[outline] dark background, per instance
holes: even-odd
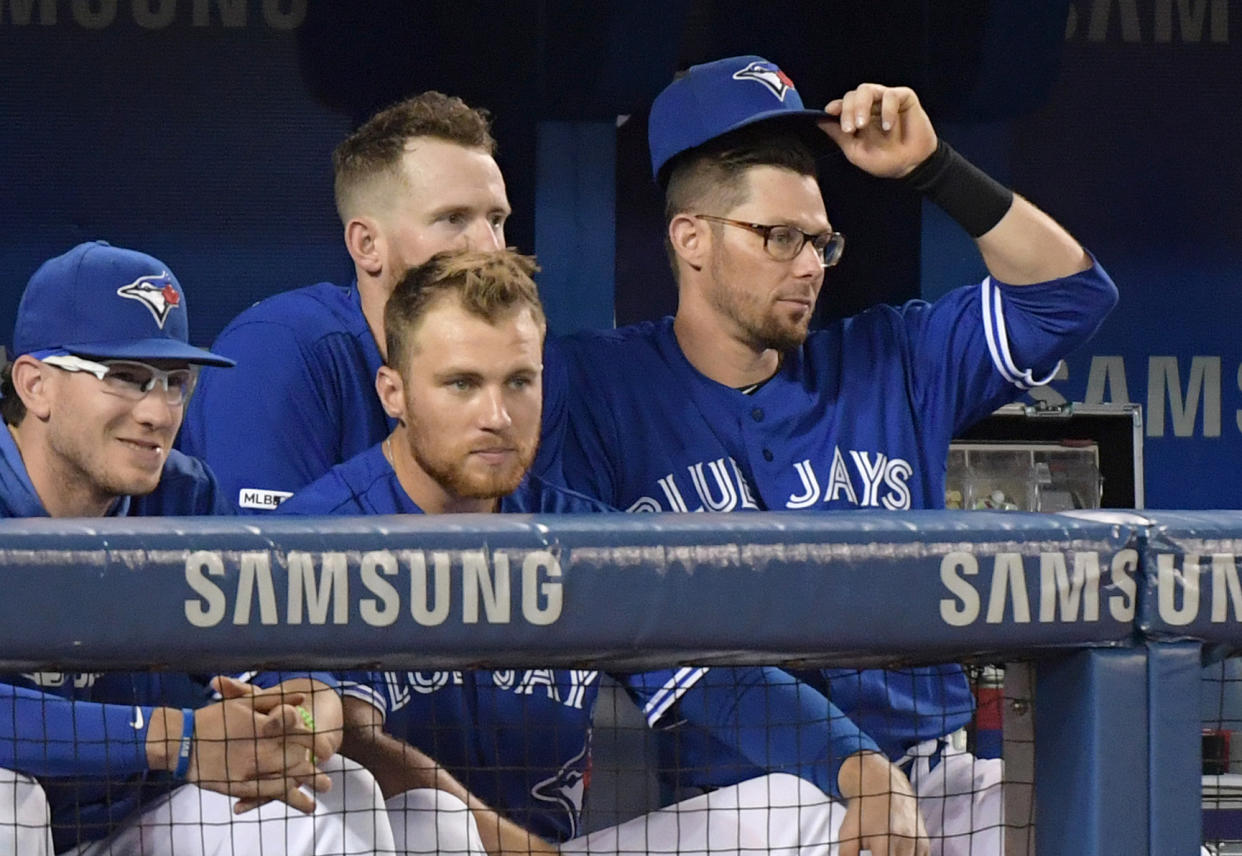
[[[1087,0],[1052,2],[898,0],[765,4],[727,0],[671,0],[656,3],[275,0],[0,0],[0,337],[7,342],[20,289],[41,260],[94,237],[148,251],[168,262],[188,290],[193,337],[204,345],[243,307],[268,294],[326,279],[343,282],[352,276],[332,204],[330,151],[356,123],[381,105],[426,88],[439,88],[491,110],[514,214],[509,242],[540,255],[554,328],[654,317],[672,311],[675,295],[662,250],[658,194],[648,175],[644,109],[679,67],[732,54],[759,53],[792,75],[807,105],[820,105],[863,80],[914,86],[944,138],[1064,222],[1104,263],[1122,290],[1123,304],[1053,389],[1067,399],[1136,400],[1148,409],[1148,505],[1156,507],[1242,507],[1236,463],[1242,456],[1239,318],[1242,170],[1237,165],[1242,118],[1234,105],[1242,64],[1237,46],[1242,9],[1226,0]],[[821,164],[828,214],[849,240],[842,264],[828,273],[820,319],[851,313],[872,303],[933,296],[984,273],[969,241],[940,214],[895,185],[863,176],[832,155]],[[603,180],[564,194],[557,168],[566,165]],[[1125,372],[1091,385],[1093,358],[1119,358]],[[565,127],[597,143],[564,148]]]

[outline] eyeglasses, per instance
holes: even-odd
[[[95,375],[104,385],[105,391],[132,401],[140,401],[158,385],[163,387],[165,402],[171,406],[183,405],[191,393],[196,383],[199,367],[195,366],[164,371],[143,363],[120,360],[97,362],[70,355],[53,355],[43,358],[42,362],[69,372],[85,372]]]
[[[746,229],[763,237],[765,250],[772,258],[782,261],[791,261],[799,255],[808,242],[812,245],[824,268],[832,267],[839,261],[843,251],[845,239],[843,233],[832,231],[816,234],[809,234],[789,225],[766,225],[741,221],[712,215],[696,214],[696,218]]]

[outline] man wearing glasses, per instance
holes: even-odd
[[[553,386],[546,407],[565,407],[564,475],[569,486],[627,511],[707,511],[943,508],[947,451],[954,434],[1053,375],[1059,360],[1091,336],[1116,301],[1116,289],[1105,273],[1068,233],[1036,207],[981,173],[940,141],[913,91],[864,83],[819,111],[805,110],[787,74],[760,57],[746,55],[693,67],[657,97],[648,122],[653,174],[666,192],[666,245],[679,287],[676,317],[558,341],[547,372],[555,382],[554,358],[564,362],[560,403]],[[899,180],[936,202],[974,237],[990,276],[932,302],[875,308],[817,331],[807,331],[828,268],[839,260],[845,241],[831,226],[817,179],[813,152],[831,139],[853,165],[872,175]],[[979,762],[948,738],[970,719],[973,701],[960,667],[949,665],[910,669],[798,673],[854,720],[913,783],[934,853],[1001,853],[1000,762]],[[684,784],[710,788],[734,781],[745,768],[720,762],[728,750],[684,729],[678,751]],[[867,830],[845,829],[841,838],[869,843]]]
[[[393,845],[373,778],[358,765],[333,756],[341,741],[342,705],[331,675],[257,676],[252,684],[165,672],[85,674],[44,672],[0,676],[0,852],[97,854],[370,853]],[[231,367],[233,361],[189,345],[184,292],[163,263],[142,253],[92,241],[44,263],[31,278],[18,307],[13,344],[16,357],[0,378],[0,518],[202,515],[233,512],[205,465],[170,448],[201,366]],[[75,593],[56,589],[56,567],[47,568],[49,590],[71,599]],[[142,621],[141,605],[135,605],[134,622]],[[322,793],[317,801],[303,785]]]

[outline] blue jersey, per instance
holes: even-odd
[[[532,831],[561,841],[576,836],[589,774],[591,720],[598,691],[597,670],[538,669],[521,671],[457,672],[352,673],[346,676],[346,692],[372,703],[384,716],[385,730],[425,751],[485,802],[503,811]],[[380,445],[335,468],[281,506],[280,514],[376,514],[423,513],[401,486]],[[501,513],[590,513],[610,510],[601,503],[528,475],[515,492],[501,499]],[[644,692],[646,712],[668,708],[667,698],[695,681],[702,670],[686,669],[637,677],[628,683]]]
[[[362,310],[357,285],[345,288],[327,282],[266,298],[242,313],[225,328],[212,347],[215,353],[235,359],[238,367],[227,371],[205,371],[190,402],[179,442],[185,452],[204,458],[215,471],[227,495],[246,513],[273,509],[284,498],[313,481],[330,468],[382,440],[396,424],[384,412],[375,392],[375,375],[383,360]]]
[[[58,852],[78,842],[103,838],[138,807],[178,784],[169,773],[148,771],[146,745],[151,710],[158,706],[197,708],[211,700],[206,677],[195,679],[175,673],[95,674],[46,672],[0,675],[0,766],[37,777],[47,793],[52,814],[54,843]],[[210,472],[200,461],[172,450],[156,491],[145,497],[119,497],[110,516],[227,514],[231,511]],[[8,428],[0,430],[0,518],[47,517]]]
[[[379,443],[349,461],[334,467],[280,506],[280,513],[306,515],[354,515],[423,513],[403,489],[392,467],[388,462]],[[537,476],[528,474],[513,493],[501,498],[498,510],[503,513],[589,513],[615,511],[611,507],[574,491],[550,484]]]
[[[532,669],[485,672],[367,672],[345,675],[346,693],[363,699],[381,711],[388,732],[422,749],[481,798],[537,834],[559,842],[579,835],[580,817],[590,774],[590,729],[600,674],[595,670]],[[854,752],[876,747],[822,698],[804,722],[778,714],[779,729],[767,727],[773,710],[808,714],[807,706],[795,706],[797,691],[783,674],[767,669],[711,669],[688,667],[637,674],[614,674],[653,726],[675,716],[688,720],[711,740],[723,741],[748,768],[784,770],[803,775],[833,793],[841,760]],[[422,513],[405,492],[379,446],[335,468],[280,507],[281,514],[373,514]],[[500,500],[501,513],[581,513],[613,510],[602,503],[528,475],[516,491]],[[814,760],[808,764],[792,747],[799,747]]]
[[[568,422],[562,452],[566,483],[629,512],[942,508],[948,445],[958,432],[1053,374],[1060,358],[1087,340],[1116,302],[1116,288],[1098,264],[1087,271],[1048,283],[1016,287],[990,280],[951,292],[933,304],[917,300],[899,308],[880,306],[810,334],[801,348],[787,352],[777,373],[751,395],[716,383],[695,370],[680,350],[671,319],[611,331],[583,333],[557,341],[548,354],[555,364],[547,374],[565,385],[546,393]],[[969,688],[958,666],[908,670],[828,671],[808,676],[895,759],[920,740],[945,734],[968,722],[973,706]]]
[[[179,441],[181,450],[205,459],[218,476],[226,495],[245,513],[267,512],[335,466],[361,453],[390,434],[396,422],[385,414],[375,391],[375,377],[384,359],[363,313],[357,283],[345,288],[327,282],[272,296],[245,310],[225,328],[211,349],[238,362],[235,369],[204,372],[189,406]],[[535,472],[548,473],[542,453],[536,461]]]
[[[109,512],[109,516],[179,516],[233,514],[235,510],[227,500],[211,470],[202,461],[171,449],[156,490],[145,496],[120,496]],[[15,441],[6,426],[0,433],[0,518],[47,517],[47,513],[30,480]]]

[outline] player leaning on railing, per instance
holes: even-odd
[[[950,440],[961,430],[1053,374],[1059,360],[1091,335],[1117,300],[1109,277],[1068,233],[1035,206],[990,179],[941,142],[913,90],[864,83],[819,111],[805,110],[788,76],[761,57],[747,55],[696,66],[655,99],[648,125],[654,175],[666,191],[666,243],[679,285],[675,318],[557,340],[548,355],[547,409],[566,408],[563,470],[569,486],[629,511],[943,508],[945,465]],[[878,307],[811,333],[808,328],[826,273],[843,252],[844,240],[829,222],[808,137],[839,148],[851,164],[871,175],[905,182],[936,202],[974,237],[990,276],[931,303],[915,300],[901,308]],[[975,759],[947,739],[971,718],[972,696],[960,666],[950,665],[914,669],[805,672],[798,675],[833,700],[912,778],[936,853],[999,854],[1001,838],[1000,762]],[[691,729],[681,729],[681,784],[711,788],[737,780],[727,749]],[[813,763],[797,746],[786,751]]]
[[[404,100],[376,114],[340,144],[333,156],[338,210],[357,280],[346,288],[322,284],[272,297],[239,315],[212,347],[239,360],[238,369],[206,377],[191,405],[182,447],[202,454],[219,473],[231,496],[257,509],[274,509],[280,500],[336,465],[376,447],[397,425],[375,395],[375,375],[388,357],[383,327],[384,303],[408,265],[425,261],[436,251],[502,247],[509,208],[486,113],[434,91]],[[904,776],[876,755],[842,766],[845,756],[876,745],[822,697],[801,702],[791,679],[775,670],[754,670],[729,676],[729,685],[701,684],[691,696],[702,701],[695,711],[726,743],[720,762],[759,774],[772,768],[813,779],[821,791],[855,797],[853,818],[863,817],[869,836],[893,831],[912,836],[918,828]],[[532,793],[529,787],[512,798],[512,804],[569,805],[548,835],[561,839],[573,835],[574,802],[546,792],[561,789],[575,795],[579,784],[565,779]],[[792,712],[780,741],[770,742],[769,711],[787,705]],[[532,471],[544,474],[558,449],[559,437],[545,437]],[[686,679],[701,677],[703,670],[688,670]]]
[[[925,852],[909,785],[852,723],[820,698],[811,721],[794,723],[787,714],[807,711],[782,694],[796,691],[775,669],[727,670],[744,683],[719,692],[699,669],[684,668],[615,677],[630,691],[652,725],[661,725],[680,698],[680,714],[761,769],[741,782],[584,836],[579,825],[590,765],[591,725],[599,673],[558,669],[531,670],[534,683],[503,681],[493,672],[471,672],[430,687],[408,672],[345,675],[347,736],[342,751],[373,769],[387,797],[398,848],[514,852],[551,848],[531,832],[558,843],[561,851],[601,854],[651,851],[726,854],[775,851],[827,855],[841,817],[864,828],[876,846],[892,831],[892,846],[872,850],[897,856]],[[388,363],[377,372],[376,392],[398,428],[374,448],[330,470],[281,507],[283,514],[365,514],[479,512],[595,513],[612,509],[530,474],[540,427],[544,319],[527,260],[509,251],[438,255],[400,279],[384,313]],[[840,777],[819,787],[798,774],[819,772],[785,763],[767,750],[773,738],[802,746],[818,767]],[[404,827],[434,808],[446,816],[433,843]],[[845,796],[845,803],[832,801],[824,791]]]
[[[240,853],[368,854],[392,845],[375,781],[363,768],[334,754],[341,742],[342,706],[331,675],[259,676],[254,683],[165,672],[88,674],[45,673],[0,675],[0,850],[29,856],[72,849],[83,856],[106,853],[183,855]],[[98,242],[81,245],[39,267],[22,295],[14,335],[14,362],[5,371],[0,404],[6,428],[0,431],[0,518],[189,515],[231,513],[209,471],[198,461],[170,449],[200,366],[230,366],[232,361],[188,345],[185,297],[173,273],[153,257]],[[56,568],[48,567],[48,586],[56,586]]]

